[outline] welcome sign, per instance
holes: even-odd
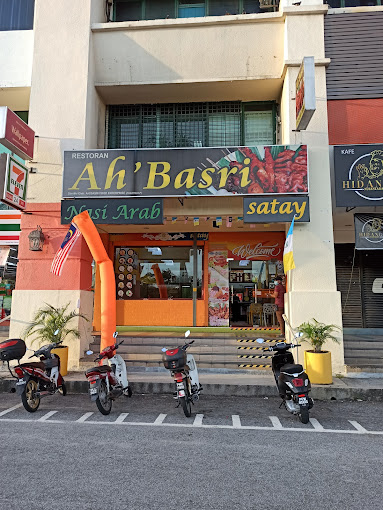
[[[101,199],[65,200],[61,202],[61,224],[69,224],[76,215],[86,210],[95,224],[163,224],[163,199],[131,198],[129,199]]]
[[[64,151],[63,198],[113,198],[133,196],[202,196],[272,194],[304,194],[308,192],[307,160],[307,145],[295,145],[291,146],[262,146],[240,147],[200,148],[102,150],[88,151]]]

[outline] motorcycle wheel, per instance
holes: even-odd
[[[103,415],[107,415],[110,414],[112,406],[112,400],[109,398],[107,388],[105,381],[101,381],[98,391],[98,396],[96,400],[96,404],[98,408],[98,409]]]
[[[67,388],[65,383],[64,380],[62,384],[58,390],[58,391],[62,396],[66,396],[67,392]]]
[[[24,391],[21,396],[22,403],[26,411],[31,413],[36,411],[39,407],[40,403],[40,396],[36,395],[38,389],[38,385],[37,381],[33,379],[29,379],[27,383]]]
[[[308,407],[304,406],[301,406],[300,408],[299,419],[303,424],[307,424],[309,421],[309,411]]]
[[[184,397],[180,397],[180,401],[183,409],[183,411],[186,417],[190,417],[192,413],[191,412],[191,404],[190,399],[186,396]]]

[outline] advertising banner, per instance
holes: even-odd
[[[228,252],[228,257],[237,260],[283,260],[283,251],[285,239],[285,232],[258,232],[254,233],[250,232],[234,232],[229,235],[218,233],[210,233],[210,245],[219,245],[224,244]]]
[[[209,322],[209,326],[229,326],[229,299],[230,295],[229,290],[229,264],[227,260],[228,256],[227,250],[214,250],[216,251],[209,252],[208,259],[209,281],[208,288],[209,306],[208,304]]]
[[[26,207],[27,185],[28,179],[28,169],[22,165],[9,154],[0,154],[0,200],[16,209],[24,210]]]
[[[34,141],[35,134],[33,130],[11,110],[5,106],[0,108],[0,143],[5,146],[24,160],[29,160],[33,159]]]
[[[355,222],[355,248],[361,250],[383,250],[383,214],[354,214]]]
[[[340,207],[357,207],[364,206],[369,207],[383,205],[383,145],[375,145],[356,145],[334,146],[334,167],[335,179],[336,205]]]
[[[271,196],[253,197],[244,197],[243,202],[244,206],[243,215],[243,221],[246,223],[264,223],[287,222],[291,222],[294,216],[296,222],[309,222],[310,218],[309,209],[309,197],[300,195],[298,196],[291,196],[287,195],[275,197]]]
[[[297,77],[295,86],[296,90],[296,95],[295,99],[296,105],[296,130],[299,131],[306,129],[316,109],[315,86],[315,68],[314,57],[304,57]]]
[[[271,194],[299,194],[308,192],[307,145],[283,146],[226,147],[216,148],[130,149],[83,151],[64,151],[63,198],[114,198],[130,196],[205,196]]]
[[[136,225],[145,224],[163,224],[163,199],[141,198],[130,198],[128,199],[87,199],[63,200],[61,203],[61,224],[66,224],[70,223],[74,216],[86,210],[95,224],[132,224]]]

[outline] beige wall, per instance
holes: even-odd
[[[12,318],[10,330],[10,338],[23,338],[23,333],[38,309],[48,303],[53,306],[62,306],[69,303],[68,311],[74,310],[88,318],[90,322],[76,318],[68,326],[78,328],[82,338],[77,339],[70,335],[64,340],[64,345],[69,346],[68,359],[68,369],[76,369],[79,365],[79,359],[82,358],[92,339],[91,335],[92,327],[93,305],[93,292],[87,291],[78,291],[68,290],[64,291],[48,290],[39,291],[33,290],[26,290],[20,291],[14,290],[12,296]],[[34,336],[27,340],[27,348],[32,347],[35,351],[40,344],[37,340],[32,344]]]

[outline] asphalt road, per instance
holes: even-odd
[[[316,402],[311,414],[313,422],[305,426],[279,406],[278,399],[203,397],[192,410],[198,414],[186,419],[168,395],[150,396],[135,395],[132,399],[121,398],[116,401],[111,415],[103,417],[85,395],[54,396],[45,398],[36,414],[29,414],[21,406],[9,411],[20,402],[17,396],[1,394],[0,399],[0,509],[61,510],[147,509],[232,510],[278,509],[291,510],[325,510],[382,509],[381,481],[383,470],[383,404],[367,402]]]

